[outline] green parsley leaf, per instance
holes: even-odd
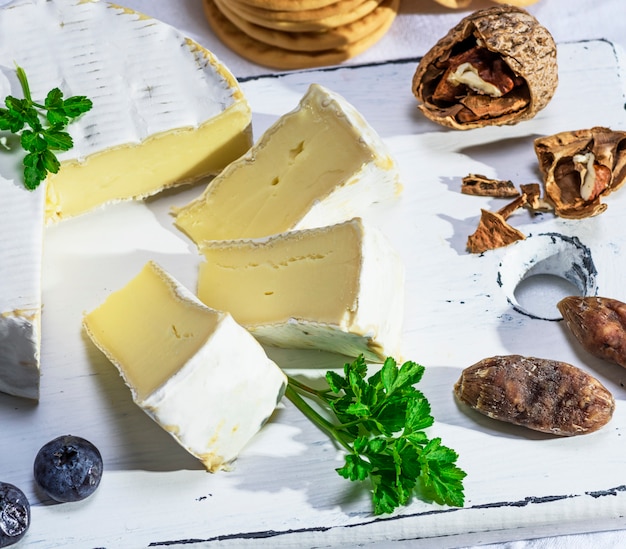
[[[0,131],[8,131],[20,137],[21,146],[27,153],[23,159],[24,171],[24,185],[29,190],[35,190],[46,178],[48,173],[58,173],[61,164],[53,151],[64,151],[72,148],[73,142],[70,134],[65,131],[66,126],[74,119],[92,108],[92,102],[84,96],[75,96],[64,99],[62,90],[54,88],[48,92],[43,104],[33,101],[25,71],[19,66],[15,69],[24,95],[22,99],[11,96],[6,97],[4,101],[6,108],[0,108]]]
[[[24,118],[14,111],[9,109],[0,108],[0,131],[4,131],[7,130],[14,134],[18,132],[22,129],[24,125]]]
[[[67,150],[71,149],[73,145],[73,141],[69,133],[62,130],[62,126],[57,125],[42,132],[49,149],[52,150]]]
[[[406,505],[419,490],[437,503],[460,507],[464,506],[464,488],[463,483],[466,473],[456,465],[458,455],[454,450],[442,445],[440,438],[430,439],[425,431],[434,423],[428,399],[414,387],[422,378],[425,368],[415,362],[407,361],[399,367],[393,358],[388,357],[379,371],[367,379],[367,364],[361,355],[351,363],[344,364],[344,376],[330,371],[325,374],[329,389],[315,390],[290,377],[286,394],[295,406],[346,450],[344,465],[336,470],[339,475],[351,481],[369,482],[375,514],[390,513],[398,507]],[[333,423],[323,417],[302,397],[315,398],[335,415]]]

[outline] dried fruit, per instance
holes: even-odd
[[[419,63],[413,78],[412,91],[420,103],[418,108],[431,120],[445,126],[462,130],[492,125],[513,124],[531,118],[548,104],[554,94],[558,81],[556,46],[552,36],[533,16],[521,8],[504,5],[476,11],[463,19],[430,49]]]
[[[566,218],[578,219],[597,215],[605,211],[607,205],[601,202],[601,198],[620,188],[626,180],[626,131],[615,131],[602,127],[595,128],[563,132],[535,139],[534,146],[543,178],[546,197],[554,206],[556,215]]]
[[[489,178],[480,174],[469,174],[462,179],[461,193],[480,196],[505,197],[518,197],[520,193],[510,180],[502,180]]]
[[[595,356],[615,363],[626,368],[626,304],[618,300],[609,298],[593,296],[569,296],[561,300],[557,305],[569,329],[585,350]]]
[[[553,360],[515,355],[489,357],[465,369],[454,387],[455,394],[459,400],[491,418],[547,433],[565,436],[584,434],[596,431],[607,423],[612,416],[615,404],[612,394],[593,376],[570,364]]]

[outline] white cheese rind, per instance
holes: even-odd
[[[266,422],[283,396],[287,382],[285,374],[267,355],[252,335],[234,321],[230,314],[212,310],[200,302],[195,295],[152,261],[144,267],[155,274],[163,291],[175,296],[176,306],[199,308],[209,313],[211,326],[215,326],[194,354],[157,388],[145,394],[145,389],[134,385],[129,379],[138,375],[135,370],[132,375],[126,374],[131,365],[122,364],[117,357],[124,354],[124,350],[117,348],[109,341],[104,341],[108,327],[118,319],[137,315],[131,299],[126,301],[127,315],[116,306],[117,316],[103,321],[96,318],[100,310],[106,310],[106,301],[95,311],[86,315],[84,325],[87,333],[95,344],[117,368],[130,390],[135,403],[190,453],[202,461],[207,470],[212,472],[228,468],[244,447]],[[169,317],[158,325],[147,310],[144,324],[155,334],[163,333],[162,341],[172,341],[165,335],[173,329]],[[132,340],[141,353],[141,346],[149,345],[140,336],[141,327],[137,327],[137,337],[132,333],[137,322],[125,327],[125,338]],[[172,306],[172,303],[160,303],[156,294],[152,306],[163,307]],[[163,354],[179,355],[175,347],[162,349]],[[123,288],[117,292],[118,296],[129,289]]]
[[[68,129],[74,141],[74,148],[58,155],[62,161],[84,158],[105,149],[140,142],[153,135],[169,131],[173,128],[196,127],[241,99],[242,95],[232,76],[215,57],[167,24],[114,4],[97,0],[17,0],[2,10],[0,20],[0,56],[3,72],[15,71],[15,63],[25,69],[34,99],[41,98],[54,86],[59,86],[66,95],[87,95],[95,104],[90,114],[72,123]],[[11,92],[21,98],[21,90],[18,86]]]
[[[0,223],[0,391],[19,396],[35,399],[39,397],[40,332],[41,320],[41,282],[44,188],[32,192],[26,190],[19,180],[5,177],[10,170],[12,157],[5,157],[0,150],[0,203],[2,210]]]
[[[214,333],[198,353],[176,374],[164,385],[147,398],[136,403],[194,456],[198,457],[209,471],[227,469],[254,435],[258,432],[269,418],[283,395],[287,383],[286,378],[275,363],[270,360],[256,340],[225,313]]]

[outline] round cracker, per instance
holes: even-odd
[[[333,49],[314,52],[299,52],[266,44],[247,35],[230,22],[220,11],[212,0],[203,0],[204,13],[216,36],[227,46],[239,55],[255,63],[275,69],[290,70],[318,67],[338,64],[365,51],[384,36],[394,20],[399,8],[400,0],[389,0],[389,5],[386,9],[392,10],[394,17],[385,18],[384,24],[365,38],[341,49]]]
[[[280,11],[297,11],[321,8],[337,2],[337,0],[242,0],[242,2],[250,6],[269,10]]]
[[[228,0],[229,5],[233,11],[241,12],[246,14],[251,18],[256,18],[263,20],[286,22],[299,22],[316,21],[339,15],[348,13],[358,8],[365,0],[335,0],[332,4],[319,8],[295,11],[291,10],[282,10],[278,11],[265,9],[247,5],[245,0]]]
[[[386,18],[392,18],[396,16],[394,10],[387,9],[390,2],[383,2],[373,11],[357,21],[325,31],[305,32],[288,32],[271,29],[250,23],[233,12],[227,0],[214,0],[218,8],[227,19],[243,32],[249,36],[264,43],[281,48],[296,51],[315,51],[342,48],[363,39],[380,27],[384,23]]]
[[[326,16],[303,20],[278,19],[269,12],[252,11],[239,3],[239,0],[228,0],[228,4],[232,11],[236,11],[238,16],[253,24],[264,27],[285,32],[309,32],[322,31],[351,23],[364,17],[378,7],[382,0],[355,0],[342,0],[337,3],[337,10],[326,12]],[[338,11],[345,7],[348,11]]]

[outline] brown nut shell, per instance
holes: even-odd
[[[626,368],[626,304],[616,299],[594,296],[569,296],[562,299],[557,305],[569,329],[584,349],[594,356],[617,364]]]
[[[477,227],[474,233],[469,236],[466,243],[466,247],[469,252],[476,254],[507,246],[512,243],[526,238],[523,233],[506,222],[506,217],[499,212],[492,212],[481,208],[481,216]]]
[[[556,45],[549,31],[524,9],[509,5],[501,5],[476,11],[463,19],[432,47],[418,64],[412,82],[412,90],[419,103],[418,107],[427,118],[446,127],[463,130],[493,125],[515,124],[533,117],[552,100],[558,81]],[[469,63],[482,81],[488,83],[485,89],[460,83],[451,72],[465,63]]]
[[[611,419],[615,405],[613,396],[596,378],[571,364],[553,360],[515,355],[488,357],[465,369],[454,387],[454,393],[458,399],[479,412],[494,419],[526,427],[537,431],[564,436],[569,436],[589,433],[600,429]]]
[[[555,214],[564,218],[579,219],[597,215],[605,211],[607,206],[600,200],[622,186],[626,180],[626,132],[613,130],[603,127],[595,127],[588,129],[566,131],[536,139],[533,144],[543,178],[546,197],[554,206]]]

